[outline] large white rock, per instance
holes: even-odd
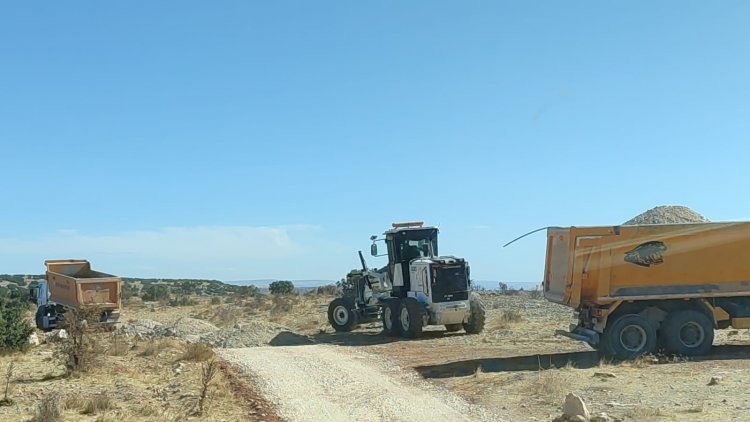
[[[590,418],[590,413],[584,401],[577,395],[573,393],[569,393],[565,398],[565,402],[563,406],[563,416],[571,420],[580,420],[579,416],[584,418],[587,422]]]
[[[41,343],[39,338],[36,332],[33,332],[29,337],[29,344],[33,346],[39,346]]]

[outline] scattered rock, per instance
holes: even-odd
[[[41,343],[39,338],[36,332],[33,332],[29,337],[28,341],[31,346],[39,346]]]
[[[590,422],[611,422],[614,420],[606,413],[601,412],[591,417]]]
[[[739,331],[737,330],[732,330],[727,333],[727,336],[734,336],[739,335]]]
[[[618,402],[612,401],[606,403],[606,406],[611,407],[621,407],[626,406],[623,404]]]
[[[568,393],[565,399],[563,407],[563,416],[571,420],[575,420],[576,417],[581,416],[585,422],[590,419],[590,414],[588,409],[585,403],[580,396],[573,393]]]
[[[708,386],[712,386],[717,385],[723,380],[723,377],[719,376],[712,376],[708,384]]]
[[[593,376],[599,378],[616,378],[616,376],[614,373],[610,372],[595,372]]]
[[[184,317],[167,324],[163,324],[152,320],[133,320],[119,327],[120,332],[127,336],[133,336],[138,339],[151,339],[169,337],[174,337],[194,343],[202,343],[221,348],[238,348],[274,345],[289,345],[312,344],[312,340],[307,336],[299,334],[287,327],[270,322],[260,321],[252,321],[235,325],[228,329],[221,329],[206,321],[193,318]]]

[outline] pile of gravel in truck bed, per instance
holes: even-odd
[[[711,221],[705,217],[685,206],[657,206],[627,221],[622,225],[637,225],[660,224],[698,223],[707,222]]]

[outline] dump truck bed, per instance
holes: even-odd
[[[750,222],[730,222],[724,223],[675,224],[665,225],[584,227],[549,228],[544,283],[544,293],[547,300],[579,308],[583,305],[599,305],[625,300],[635,300],[743,296],[750,296]]]
[[[46,260],[45,264],[47,268],[46,275],[50,293],[50,301],[72,308],[77,308],[83,306],[96,306],[103,310],[115,310],[121,308],[121,278],[113,275],[92,270],[89,262],[85,260]]]

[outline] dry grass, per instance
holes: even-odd
[[[139,354],[139,356],[144,357],[149,357],[158,356],[162,351],[168,347],[169,343],[164,340],[149,340],[143,347],[143,348]]]
[[[180,361],[203,362],[213,358],[216,355],[211,347],[201,343],[192,343],[187,345],[184,352],[177,360]]]
[[[109,410],[115,408],[114,403],[106,393],[101,393],[86,400],[82,409],[80,413],[86,415],[92,415]]]
[[[512,323],[518,323],[523,321],[524,319],[523,315],[520,310],[512,308],[513,309],[506,309],[503,313],[500,318],[501,322]]]
[[[126,341],[126,339],[114,332],[111,337],[111,341],[107,350],[107,356],[125,356],[130,351],[130,347]]]
[[[234,305],[229,304],[220,307],[215,310],[213,316],[208,319],[218,326],[229,326],[233,325],[240,320],[243,314],[242,309]]]
[[[557,403],[564,395],[567,391],[569,387],[568,383],[559,370],[540,370],[537,374],[536,379],[531,382],[528,387],[529,393],[549,403]]]
[[[60,403],[60,399],[58,395],[54,393],[51,393],[44,397],[37,403],[37,407],[32,422],[59,422],[63,421],[62,407]]]
[[[627,414],[628,419],[638,422],[650,422],[657,418],[667,416],[669,416],[664,413],[658,408],[643,406],[637,406],[630,410]]]
[[[277,295],[273,296],[272,305],[270,312],[271,321],[279,320],[277,319],[284,315],[292,312],[295,306],[298,301],[298,297],[289,295]]]
[[[655,364],[659,364],[659,358],[649,355],[641,356],[636,358],[631,361],[625,361],[621,364],[625,365],[640,369],[647,368]]]

